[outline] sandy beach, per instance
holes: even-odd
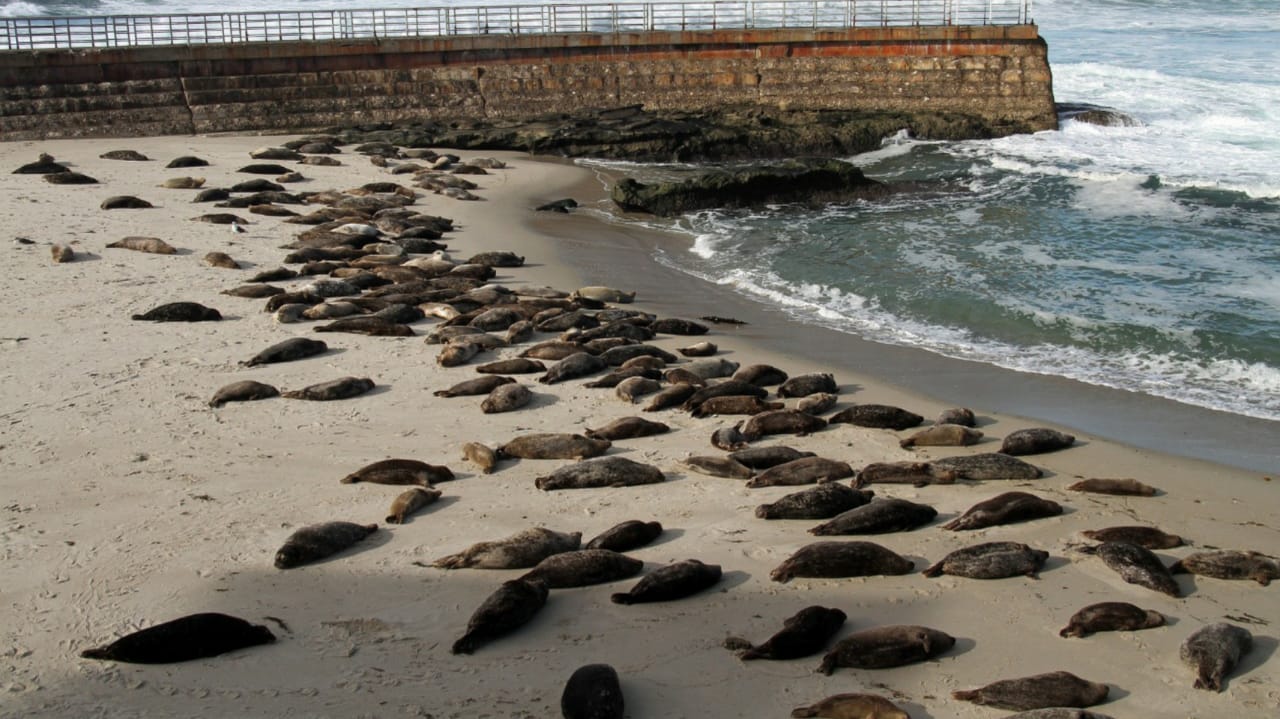
[[[1111,687],[1097,712],[1116,717],[1272,717],[1280,707],[1280,588],[1180,574],[1181,599],[1126,583],[1098,558],[1077,553],[1083,530],[1140,523],[1183,536],[1188,545],[1155,552],[1166,563],[1209,548],[1268,551],[1277,545],[1276,482],[1267,474],[1140,449],[1079,430],[1070,449],[1027,457],[1045,476],[1028,481],[963,481],[946,486],[875,485],[876,495],[930,504],[939,518],[915,531],[834,539],[873,540],[914,561],[916,571],[900,576],[770,581],[769,571],[814,538],[811,521],[757,519],[754,508],[804,487],[746,488],[742,481],[693,473],[678,463],[688,455],[718,455],[708,437],[740,417],[694,418],[676,408],[650,414],[580,380],[545,386],[522,374],[535,399],[517,412],[483,414],[479,397],[439,398],[431,393],[476,376],[474,364],[517,355],[519,346],[486,353],[467,365],[443,369],[423,337],[438,320],[414,322],[416,338],[313,333],[313,323],[278,324],[259,300],[220,294],[278,266],[302,224],[190,202],[196,191],[158,187],[168,178],[191,174],[221,188],[256,176],[238,173],[254,148],[278,145],[294,137],[216,136],[0,143],[0,213],[11,281],[2,285],[0,479],[3,497],[0,586],[4,587],[3,716],[555,717],[565,680],[580,665],[605,662],[618,669],[630,717],[780,717],[831,694],[869,691],[890,698],[916,719],[997,717],[1007,712],[951,699],[952,691],[1059,669]],[[932,419],[963,401],[975,411],[986,440],[972,447],[902,449],[898,441],[912,433],[834,425],[808,436],[773,435],[753,444],[790,446],[852,465],[990,452],[1013,430],[1045,425],[969,401],[998,391],[968,387],[980,373],[943,378],[890,347],[862,346],[859,352],[934,378],[924,387],[886,384],[858,370],[865,358],[784,316],[653,264],[652,250],[679,242],[593,216],[534,214],[533,206],[570,195],[594,205],[601,191],[591,170],[513,153],[458,153],[503,159],[508,167],[475,177],[481,201],[465,202],[420,190],[414,209],[455,221],[443,240],[454,257],[511,249],[527,261],[492,280],[513,289],[610,285],[638,293],[633,307],[664,317],[734,316],[748,325],[715,325],[706,337],[660,336],[652,343],[670,351],[705,338],[742,366],[765,362],[794,375],[831,371],[841,387],[835,411],[860,403],[891,403]],[[437,569],[432,560],[534,526],[582,534],[582,541],[631,518],[660,521],[666,530],[654,543],[629,553],[652,568],[692,557],[724,568],[714,589],[672,602],[625,606],[608,601],[636,580],[556,591],[530,623],[466,656],[448,651],[484,598],[524,570]],[[815,672],[822,655],[780,662],[742,662],[720,645],[728,635],[763,641],[799,609],[815,604],[842,609],[849,617],[840,635],[884,624],[920,624],[956,636],[955,647],[934,660],[892,669]],[[568,461],[508,460],[486,475],[461,458],[467,441],[495,446],[529,432],[581,432],[633,414],[668,423],[668,434],[617,441],[609,451],[662,469],[663,484],[541,492],[533,482]],[[83,659],[79,652],[141,628],[194,612],[226,612],[270,627],[276,643],[182,664],[141,665]],[[401,487],[338,482],[363,465],[393,456],[449,466],[458,478],[438,485],[444,497],[400,526],[381,521]],[[1051,554],[1038,579],[925,578],[919,571],[957,548],[988,541],[1021,541]],[[1224,620],[1251,630],[1254,644],[1221,693],[1193,689],[1194,672],[1179,660],[1179,646],[1195,629]],[[272,566],[276,550],[297,527],[332,520],[380,524],[376,534],[326,561],[286,571]],[[374,379],[375,391],[332,403],[273,399],[208,407],[216,389],[245,378],[293,389],[349,375]],[[1015,489],[1062,503],[1060,516],[960,533],[939,528],[978,502]],[[1058,633],[1076,609],[1103,600],[1130,602],[1168,616],[1167,626],[1063,640]],[[339,166],[297,166],[307,179],[287,191],[347,190],[371,182],[410,182],[344,147]],[[332,350],[307,360],[247,368],[239,364],[272,343],[301,336],[324,339]],[[10,172],[45,152],[101,183],[67,187]],[[218,308],[223,322],[153,323],[129,319],[159,304],[182,300]],[[1128,476],[1161,489],[1155,497],[1118,497],[1067,491],[1073,481]],[[126,236],[162,237],[180,252],[156,255],[104,247]],[[191,218],[222,210],[250,219],[243,234]],[[153,208],[100,210],[103,199],[134,194]],[[200,261],[208,251],[227,252],[245,269],[216,269]],[[207,159],[209,167],[166,169],[164,163],[183,154]],[[146,163],[99,159],[116,148],[140,151]],[[69,243],[77,260],[55,265],[49,247]],[[296,288],[311,277],[272,284]]]

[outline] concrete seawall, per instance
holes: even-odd
[[[0,51],[0,140],[306,130],[335,125],[429,119],[524,118],[546,113],[639,104],[654,110],[701,110],[727,106],[953,113],[977,117],[1006,134],[1055,128],[1056,122],[1047,47],[1034,25],[864,28],[836,30],[732,30],[595,34],[585,33],[139,47],[119,49]]]

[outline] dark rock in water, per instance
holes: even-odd
[[[265,626],[255,625],[237,617],[219,613],[199,613],[185,616],[131,633],[103,646],[85,650],[80,655],[85,658],[148,664],[173,663],[215,656],[238,649],[275,642],[275,637]]]
[[[821,203],[882,192],[885,185],[865,177],[857,167],[837,160],[819,159],[791,160],[778,165],[763,165],[732,172],[711,172],[691,180],[646,185],[629,178],[619,181],[612,190],[611,197],[622,210],[668,216],[715,207],[752,207],[781,202]]]
[[[1144,125],[1141,121],[1127,114],[1113,108],[1083,103],[1057,103],[1056,110],[1060,121],[1065,120],[1073,120],[1101,126],[1116,127],[1136,127]]]
[[[544,212],[549,212],[568,213],[570,209],[576,208],[578,204],[575,199],[569,198],[563,199],[543,204],[535,208],[535,211]]]

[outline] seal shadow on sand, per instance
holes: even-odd
[[[1251,650],[1241,657],[1236,669],[1227,680],[1228,688],[1230,683],[1244,679],[1245,675],[1261,667],[1267,663],[1280,647],[1280,640],[1272,636],[1253,634]]]
[[[647,548],[661,546],[672,542],[684,536],[687,532],[683,529],[677,528],[668,528],[664,526],[662,533],[645,547]]]
[[[751,574],[747,572],[739,570],[730,570],[722,572],[720,582],[713,586],[714,591],[725,592],[746,583],[751,578]]]

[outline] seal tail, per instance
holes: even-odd
[[[954,699],[965,701],[971,701],[977,703],[981,703],[979,690],[959,690],[951,692]]]
[[[940,561],[922,571],[923,576],[932,578],[937,577],[943,574],[943,566],[944,562]]]
[[[97,647],[84,650],[80,652],[80,656],[84,658],[106,660],[112,660],[114,657],[110,649],[110,645]]]
[[[1169,566],[1168,571],[1172,574],[1176,574],[1189,573],[1189,571],[1180,559]]]
[[[614,603],[626,605],[630,605],[634,603],[634,597],[629,593],[615,593],[611,595],[611,601]]]
[[[463,554],[455,554],[440,558],[432,562],[432,566],[444,569],[452,569],[463,568],[466,566]]]
[[[824,657],[819,667],[816,671],[825,675],[830,676],[834,671],[836,667],[836,654],[833,652],[824,656]]]
[[[472,654],[478,646],[478,642],[472,634],[468,633],[454,643],[451,648],[451,653],[456,654]]]
[[[959,517],[945,524],[941,525],[942,529],[953,531],[968,529],[967,522],[962,522],[963,517]]]
[[[792,710],[790,716],[797,719],[801,718],[818,716],[818,712],[810,707],[799,707]]]

